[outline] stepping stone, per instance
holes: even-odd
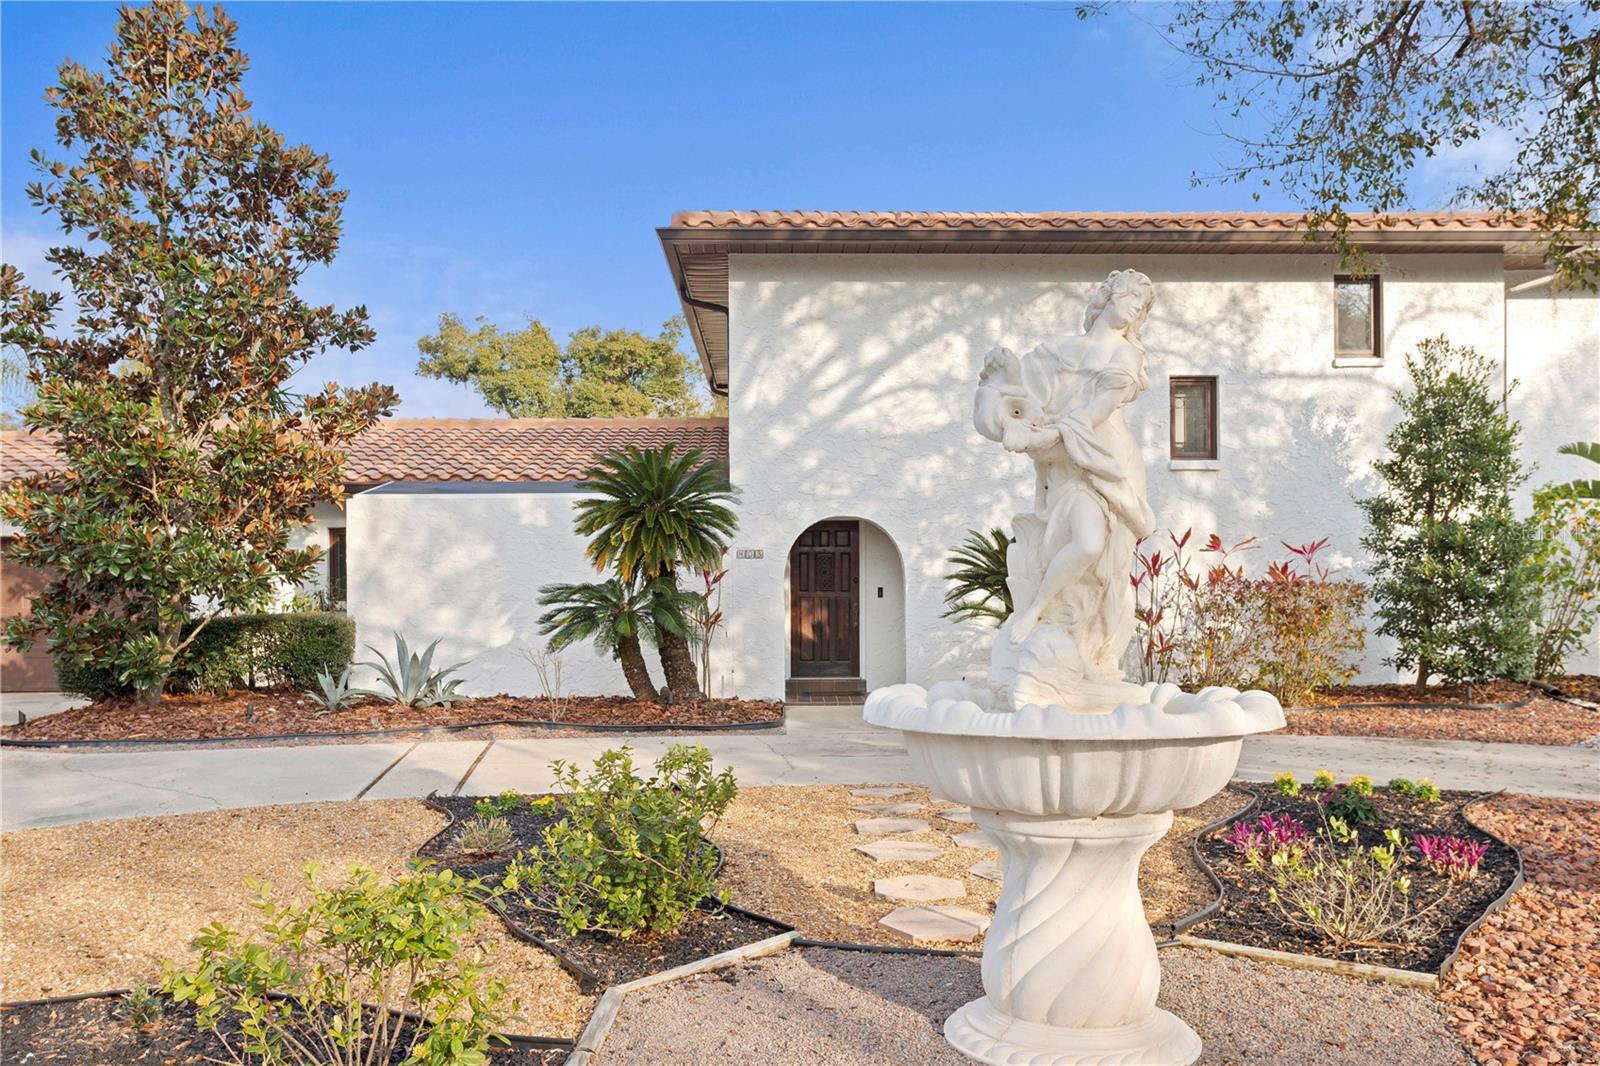
[[[997,882],[1001,882],[1003,878],[1002,868],[996,860],[988,859],[971,866],[968,871],[971,875]]]
[[[850,808],[854,811],[887,815],[900,815],[911,814],[922,810],[923,805],[909,802],[885,802],[883,803],[869,803],[856,805]]]
[[[858,834],[867,835],[909,833],[929,830],[929,822],[920,819],[897,817],[881,817],[861,820],[854,823],[855,830]]]
[[[908,938],[915,944],[955,941],[968,942],[978,939],[988,927],[990,920],[988,916],[963,907],[944,905],[927,905],[923,906],[896,908],[877,923]]]
[[[886,787],[870,787],[850,790],[850,795],[857,797],[890,799],[911,794],[912,790],[908,788]]]
[[[884,840],[877,842],[855,846],[855,850],[865,854],[877,862],[916,861],[924,861],[946,854],[944,849],[931,844],[901,840]]]
[[[997,849],[997,845],[994,839],[984,830],[976,830],[957,834],[952,838],[959,847],[979,849]]]
[[[965,888],[959,880],[926,875],[909,875],[900,877],[876,879],[873,884],[874,894],[881,898],[900,901],[929,902],[962,898],[965,894]]]
[[[959,807],[937,811],[938,817],[954,822],[966,824],[974,824],[975,820],[970,808],[964,807]]]

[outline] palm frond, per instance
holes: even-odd
[[[1013,538],[997,527],[985,533],[975,530],[969,531],[965,539],[947,556],[947,561],[956,568],[944,576],[949,586],[944,597],[946,608],[943,616],[961,620],[986,619],[1001,624],[1012,614],[1013,606],[1007,581],[1008,571],[1006,555]]]

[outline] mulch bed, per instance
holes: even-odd
[[[1419,911],[1447,892],[1442,908],[1431,912],[1408,940],[1384,946],[1341,950],[1315,931],[1286,919],[1268,898],[1271,877],[1250,869],[1220,830],[1200,842],[1201,856],[1224,883],[1225,899],[1218,913],[1192,930],[1197,936],[1293,953],[1328,957],[1421,972],[1436,972],[1454,948],[1459,937],[1516,879],[1516,854],[1473,826],[1465,817],[1466,806],[1485,797],[1482,793],[1446,792],[1439,802],[1429,804],[1392,794],[1385,787],[1373,796],[1381,816],[1378,825],[1356,827],[1363,846],[1383,844],[1383,829],[1396,826],[1408,841],[1418,834],[1453,835],[1490,843],[1475,878],[1454,883],[1417,863],[1411,866],[1413,907]],[[1316,796],[1308,789],[1294,798],[1278,795],[1270,785],[1238,785],[1260,796],[1263,802],[1245,818],[1252,821],[1265,813],[1294,815],[1315,837],[1321,824]]]
[[[773,923],[707,903],[669,935],[637,934],[626,939],[596,930],[569,934],[557,924],[549,899],[507,895],[498,901],[498,910],[511,926],[544,942],[552,952],[606,984],[626,982],[774,936],[783,929]],[[466,876],[482,879],[486,885],[497,885],[515,855],[541,846],[543,830],[559,818],[559,813],[535,811],[525,800],[504,816],[513,833],[513,843],[505,852],[492,856],[460,853],[457,841],[468,823],[476,816],[477,797],[446,797],[433,800],[455,818],[451,825],[423,846],[417,853]]]
[[[1469,937],[1441,988],[1440,997],[1459,1034],[1469,1040],[1482,1063],[1600,1063],[1600,844],[1600,804],[1502,794],[1473,810],[1478,821],[1522,849],[1527,879],[1523,888]]]
[[[1549,683],[1566,695],[1600,704],[1600,675],[1566,675],[1551,679]]]
[[[1529,686],[1519,682],[1497,680],[1470,684],[1430,685],[1422,689],[1411,683],[1348,685],[1319,689],[1311,701],[1310,706],[1336,706],[1361,703],[1396,704],[1430,704],[1453,703],[1506,704],[1521,702],[1538,693]]]
[[[170,1063],[219,1062],[233,1061],[228,1044],[215,1034],[197,1029],[192,1006],[168,1004],[161,1020],[145,1029],[134,1029],[118,1016],[116,998],[94,998],[74,1002],[6,1008],[0,1015],[0,1043],[4,1061],[39,1066],[58,1064],[65,1066],[163,1066]],[[491,1044],[489,1062],[499,1066],[559,1066],[571,1052],[566,1049],[533,1049],[509,1047],[498,1042]],[[405,1055],[395,1057],[389,1066],[398,1066]]]
[[[143,707],[133,698],[104,699],[80,708],[0,729],[0,738],[36,740],[191,740],[301,734],[336,740],[339,735],[378,730],[460,727],[509,719],[557,723],[557,727],[580,731],[586,726],[736,725],[781,722],[781,702],[713,698],[667,705],[625,697],[523,698],[504,695],[468,698],[446,707],[403,708],[368,699],[338,712],[324,714],[318,702],[293,688],[233,692],[225,695],[194,693],[166,695],[156,708]]]
[[[1461,740],[1559,746],[1573,745],[1600,733],[1600,711],[1541,696],[1524,706],[1511,709],[1433,709],[1397,704],[1373,708],[1322,707],[1287,711],[1284,733],[1298,735],[1394,737],[1413,739]]]

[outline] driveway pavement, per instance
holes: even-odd
[[[16,749],[0,750],[0,828],[14,829],[110,818],[180,813],[279,803],[423,796],[430,792],[492,793],[508,788],[537,793],[552,786],[551,760],[589,761],[622,738],[587,737],[488,741],[438,741],[138,752],[58,752]],[[1381,783],[1394,776],[1428,777],[1444,788],[1512,790],[1556,797],[1600,800],[1600,751],[1585,748],[1371,738],[1269,736],[1246,739],[1238,773],[1243,779],[1264,780],[1287,768],[1304,780],[1321,767],[1343,776],[1364,772]],[[892,784],[915,779],[900,734],[864,724],[858,707],[794,707],[785,733],[634,737],[629,741],[643,763],[676,742],[703,743],[748,786],[825,783]]]

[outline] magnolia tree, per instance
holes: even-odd
[[[167,0],[148,7],[122,7],[104,74],[67,61],[45,99],[55,109],[62,160],[34,151],[39,177],[28,197],[76,240],[46,256],[77,299],[78,318],[58,335],[51,326],[59,297],[35,291],[9,266],[0,280],[5,344],[23,352],[36,396],[21,414],[28,428],[50,434],[67,463],[63,474],[16,485],[4,495],[3,516],[18,530],[9,561],[46,570],[52,577],[27,616],[9,621],[6,642],[23,649],[42,638],[82,668],[99,669],[153,702],[185,649],[218,613],[256,607],[280,585],[308,579],[319,550],[290,547],[289,533],[340,490],[345,445],[396,403],[387,385],[293,395],[289,377],[315,355],[330,348],[359,349],[374,339],[363,308],[342,311],[305,302],[294,289],[307,268],[333,260],[345,197],[325,157],[254,120],[240,86],[248,58],[234,46],[236,25],[223,13]]]

